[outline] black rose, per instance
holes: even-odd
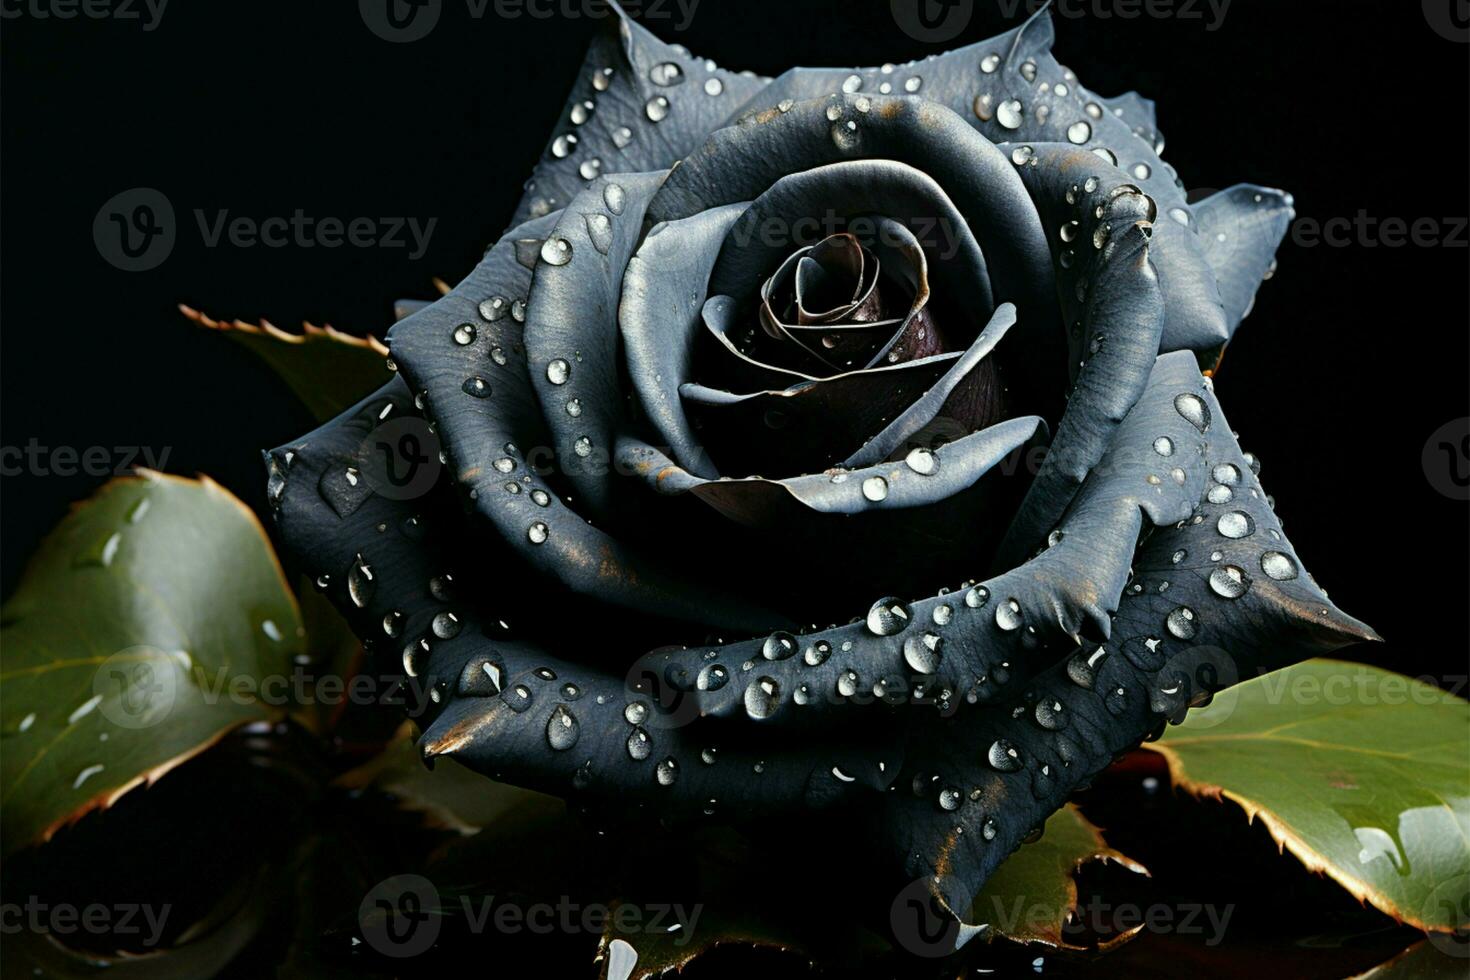
[[[891,887],[919,878],[945,908],[962,913],[988,874],[1074,790],[1124,750],[1245,674],[1370,636],[1371,630],[1337,610],[1304,571],[1259,483],[1257,462],[1237,446],[1206,373],[1251,305],[1292,212],[1287,194],[1245,185],[1188,205],[1144,99],[1098,97],[1050,56],[1050,23],[1043,15],[998,38],[919,63],[862,70],[795,70],[774,80],[725,71],[660,42],[628,19],[595,43],[511,228],[454,291],[395,325],[388,338],[400,378],[341,418],[271,454],[271,497],[284,541],[373,649],[418,694],[425,756],[451,755],[484,773],[646,819],[732,819],[836,807]],[[376,431],[415,425],[445,464],[437,485],[405,494],[366,477]]]

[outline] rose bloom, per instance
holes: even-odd
[[[717,68],[621,19],[594,43],[510,228],[456,289],[397,323],[387,335],[397,379],[341,417],[268,456],[271,500],[288,553],[349,619],[379,670],[401,677],[422,729],[425,757],[451,756],[489,776],[560,795],[640,828],[828,813],[821,826],[861,847],[881,890],[912,881],[947,914],[961,914],[994,868],[1111,759],[1242,677],[1374,635],[1335,608],[1305,572],[1258,480],[1259,463],[1237,445],[1206,373],[1250,307],[1292,213],[1288,194],[1246,185],[1188,204],[1144,98],[1097,96],[1050,56],[1051,26],[1044,14],[998,38],[915,64],[858,70],[796,69],[774,80]]]

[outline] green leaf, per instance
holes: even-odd
[[[1024,943],[1033,942],[1056,947],[1077,948],[1063,939],[1063,928],[1077,904],[1078,894],[1074,872],[1088,861],[1113,861],[1138,874],[1148,874],[1143,866],[1106,845],[1099,830],[1070,803],[1048,818],[1041,840],[1022,847],[1001,865],[971,905],[971,920],[977,924],[989,924],[993,935]],[[1130,938],[1138,929],[1123,935]]]
[[[262,529],[250,510],[217,484],[142,471],[140,476],[114,480],[69,514],[44,541],[9,603],[0,612],[0,847],[6,855],[92,810],[106,807],[136,784],[150,783],[240,725],[280,716],[279,698],[264,697],[263,677],[286,678],[305,641],[298,607]]]
[[[222,333],[251,350],[276,371],[317,420],[326,421],[335,417],[390,380],[392,376],[386,365],[387,348],[373,337],[361,338],[327,327],[304,324],[301,335],[284,331],[266,322],[256,326],[237,320],[230,322],[218,321],[181,303],[179,308],[189,319],[202,326]]]
[[[1241,806],[1249,820],[1261,820],[1277,842],[1311,869],[1335,880],[1361,901],[1420,929],[1447,932],[1470,925],[1470,703],[1423,682],[1365,665],[1317,659],[1253,679],[1228,690],[1148,748],[1165,756],[1175,785],[1196,796],[1228,799]]]
[[[340,787],[354,790],[373,789],[395,796],[404,809],[423,813],[437,826],[467,835],[489,826],[514,811],[525,808],[538,814],[561,813],[563,806],[560,800],[542,794],[489,780],[448,758],[437,758],[433,770],[426,766],[412,737],[410,723],[405,723],[384,751],[365,764],[342,775],[335,782]]]

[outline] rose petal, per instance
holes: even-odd
[[[783,512],[789,516],[803,508],[821,513],[846,514],[922,506],[944,499],[968,487],[1016,449],[1025,445],[1045,424],[1036,416],[1008,420],[929,451],[933,459],[918,469],[903,461],[881,463],[852,470],[813,474],[772,480],[757,476],[738,479],[703,480],[682,469],[657,450],[634,439],[620,440],[616,451],[619,465],[642,477],[662,494],[694,493],[733,519],[759,526],[779,524]]]
[[[513,225],[567,206],[588,181],[602,174],[642,172],[668,168],[699,145],[708,133],[727,123],[735,109],[766,85],[769,79],[720,69],[678,47],[663,42],[611,3],[614,16],[604,19],[592,41],[574,87],[515,214]]]
[[[537,394],[529,376],[521,329],[516,314],[532,290],[530,256],[536,256],[562,217],[557,213],[516,228],[494,246],[467,279],[441,299],[393,327],[388,342],[401,372],[414,390],[425,393],[425,406],[437,424],[455,482],[470,498],[474,512],[491,523],[529,568],[540,570],[575,591],[660,615],[745,626],[770,622],[770,615],[720,591],[705,592],[690,583],[687,575],[672,575],[573,511],[543,476],[555,472]],[[475,377],[486,381],[491,397],[476,397],[464,388]],[[568,415],[569,399],[553,409]]]
[[[1042,230],[1034,207],[1008,158],[954,114],[938,104],[916,100],[848,95],[813,100],[746,116],[738,125],[716,132],[672,173],[648,209],[653,221],[676,220],[725,203],[756,198],[786,176],[841,161],[872,159],[895,161],[925,175],[949,197],[982,248],[996,302],[1011,301],[1022,311],[1038,311],[1035,321],[1027,317],[1024,346],[1036,352],[1033,360],[1018,366],[1017,390],[1053,392],[1061,382],[1063,335],[1053,315],[1053,278]],[[726,290],[717,276],[711,289],[733,295],[750,285],[745,279]],[[753,236],[745,243],[753,247],[759,239]]]
[[[691,378],[691,363],[708,291],[708,278],[726,233],[748,205],[738,202],[653,227],[627,265],[618,319],[631,383],[642,410],[676,460],[691,472],[708,478],[717,475],[690,428],[678,398],[678,387]],[[806,376],[784,374],[766,384],[785,386]],[[721,326],[729,326],[730,319],[720,319]]]
[[[844,88],[848,99],[867,97],[876,105],[881,96],[914,91],[914,96],[949,107],[996,144],[1076,143],[1116,165],[1157,202],[1161,212],[1190,211],[1173,170],[1158,157],[1154,137],[1135,134],[1133,124],[1110,110],[1120,104],[1136,110],[1137,102],[1100,100],[1084,89],[1073,73],[1061,67],[1049,53],[1055,37],[1048,12],[1042,9],[1018,27],[997,37],[918,62],[881,69],[794,69],[755,94],[744,112],[767,110],[784,98],[799,101]],[[1161,350],[1209,350],[1228,340],[1227,325],[1218,290],[1203,261],[1201,243],[1191,227],[1162,224],[1157,233],[1160,265],[1178,262],[1168,277],[1175,295]],[[1030,308],[1016,296],[1009,296],[1022,310]],[[860,80],[855,90],[849,79]]]
[[[1022,171],[1048,229],[1057,264],[1058,298],[1072,330],[1076,382],[1046,458],[1008,532],[996,565],[1008,568],[1039,547],[1048,531],[1053,528],[1089,472],[1104,456],[1118,426],[1140,397],[1152,370],[1165,319],[1165,298],[1151,258],[1152,202],[1123,179],[1123,175],[1078,151],[1041,149]]]
[[[1301,567],[1252,470],[1251,459],[1240,450],[1208,385],[1192,391],[1209,422],[1201,436],[1204,469],[1211,474],[1193,517],[1151,535],[1135,557],[1136,574],[1119,607],[1111,639],[1100,647],[1082,646],[1072,659],[1043,671],[1013,703],[1025,709],[1012,719],[1002,712],[965,712],[926,735],[898,780],[903,785],[914,771],[937,775],[936,785],[964,787],[961,806],[951,813],[931,799],[890,793],[886,810],[866,831],[883,842],[896,882],[925,877],[933,894],[962,915],[993,870],[1076,789],[1193,702],[1246,677],[1377,637],[1371,629],[1337,609]],[[998,772],[975,747],[1001,745],[1015,753],[1015,771]],[[1222,534],[1220,520],[1235,513],[1244,517]],[[1231,487],[1232,500],[1216,504],[1220,486]],[[1185,414],[1200,419],[1191,403]]]
[[[1217,279],[1232,334],[1253,306],[1257,289],[1273,268],[1277,249],[1295,215],[1292,197],[1284,192],[1253,185],[1238,185],[1195,203],[1194,213],[1205,255]]]
[[[919,665],[929,691],[949,691],[954,699],[991,700],[1006,684],[1019,684],[1037,668],[1038,649],[1050,643],[1076,644],[1084,636],[1106,639],[1121,598],[1141,532],[1189,519],[1208,479],[1201,433],[1175,407],[1176,399],[1195,396],[1202,382],[1192,354],[1178,353],[1159,357],[1145,393],[1118,431],[1106,459],[1095,468],[1044,551],[1027,563],[981,583],[975,592],[966,589],[905,604],[904,620],[890,634],[875,636],[864,621],[801,638],[801,646],[824,644],[830,656],[817,665],[801,659],[764,665],[767,674],[788,690],[803,683],[824,696],[805,705],[791,704],[769,713],[770,723],[814,718],[851,703],[845,699],[826,697],[851,674],[870,683],[897,674],[911,682]],[[705,716],[741,716],[743,685],[732,689],[697,693],[699,712]],[[695,658],[708,654],[664,651],[648,657],[652,671],[696,669]],[[728,665],[757,657],[767,642],[764,638],[717,649],[717,660]],[[937,476],[949,465],[948,452],[966,440],[934,452]],[[681,488],[678,474],[662,476],[659,487],[667,493]],[[730,481],[710,485],[708,492],[729,492]],[[1164,458],[1154,447],[1166,439],[1171,454]]]
[[[939,382],[963,356],[958,352],[866,370],[853,371],[796,385],[791,388],[739,394],[690,383],[681,386],[679,393],[685,409],[702,436],[701,441],[722,474],[745,476],[763,472],[775,476],[817,471],[839,464]]]
[[[523,335],[531,383],[550,432],[558,466],[585,502],[590,515],[603,516],[610,511],[612,490],[607,463],[613,438],[625,416],[624,395],[619,377],[617,316],[625,266],[641,238],[643,211],[665,176],[664,172],[600,177],[577,194],[548,237],[537,264],[527,300]],[[567,409],[574,401],[581,407],[575,416]]]

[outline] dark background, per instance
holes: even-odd
[[[431,276],[457,281],[506,225],[579,66],[595,22],[584,18],[470,18],[462,0],[447,0],[438,29],[419,43],[392,46],[367,31],[354,3],[173,0],[153,32],[137,21],[21,17],[0,22],[3,225],[0,229],[0,445],[166,448],[171,472],[207,472],[260,509],[264,480],[256,449],[276,445],[311,427],[282,384],[234,344],[187,324],[174,308],[181,300],[221,318],[264,318],[293,329],[304,319],[382,336],[395,298],[432,295]],[[1461,247],[1282,246],[1279,269],[1227,355],[1217,390],[1246,448],[1258,454],[1294,544],[1336,601],[1385,635],[1388,645],[1344,653],[1453,684],[1466,666],[1467,505],[1435,491],[1420,457],[1438,426],[1467,414],[1467,252]],[[1467,209],[1467,46],[1439,36],[1419,4],[1235,0],[1216,31],[1205,19],[1057,17],[1057,57],[1105,95],[1135,88],[1158,100],[1168,159],[1191,187],[1220,188],[1245,180],[1294,191],[1301,218],[1454,218]],[[774,74],[793,64],[870,64],[916,58],[938,50],[897,31],[887,2],[703,0],[687,30],[647,19],[654,31],[724,65]],[[411,262],[404,248],[205,248],[193,209],[262,218],[304,210],[309,216],[438,218],[426,256]],[[178,213],[179,239],[169,259],[154,271],[126,274],[105,263],[92,242],[92,219],[107,198],[138,185],[163,190]],[[39,536],[102,480],[28,473],[3,477],[3,592],[9,594]],[[946,47],[981,39],[1016,22],[980,0],[968,28]]]

